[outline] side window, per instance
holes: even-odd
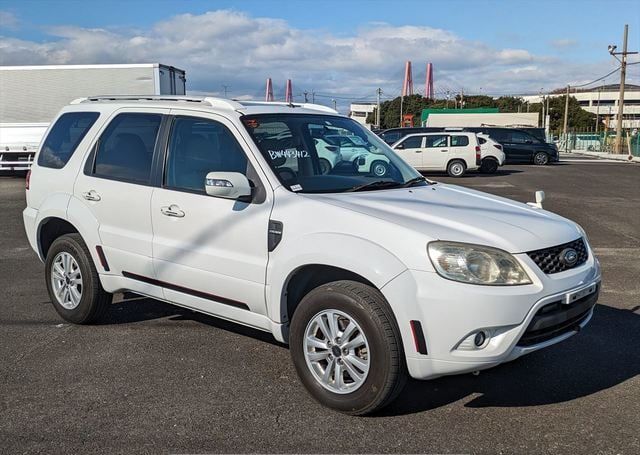
[[[480,144],[485,144],[487,142],[486,139],[478,136],[479,145]]]
[[[447,140],[448,136],[446,135],[428,135],[430,136],[426,136],[426,147],[447,147]]]
[[[407,149],[421,148],[422,144],[423,136],[416,136],[412,137],[409,137],[402,142],[402,145]]]
[[[392,144],[396,142],[400,139],[400,133],[398,132],[388,132],[380,135],[384,141],[390,144]]]
[[[99,116],[98,112],[73,112],[71,113],[66,113],[60,116],[50,131],[43,144],[38,160],[39,166],[57,169],[64,167],[74,153],[76,148],[88,131],[93,125]]]
[[[469,140],[468,136],[462,136],[452,135],[451,138],[451,146],[453,147],[468,146],[469,144]]]
[[[515,131],[511,133],[511,142],[518,144],[522,144],[533,143],[534,141],[532,137],[525,133]]]
[[[191,117],[176,117],[173,123],[169,145],[167,163],[165,173],[165,186],[171,188],[205,193],[205,177],[210,172],[237,172],[247,175],[247,158],[242,148],[229,129],[222,124],[213,120]]]
[[[148,184],[150,180],[153,152],[162,116],[158,114],[149,114],[129,113],[117,115],[102,134],[99,140],[93,168],[93,175],[100,177],[137,183]]]

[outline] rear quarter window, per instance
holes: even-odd
[[[461,146],[465,146],[469,145],[469,140],[468,136],[462,136],[452,135],[451,138],[451,145],[452,147]]]
[[[88,131],[93,125],[99,116],[98,112],[74,112],[61,115],[52,127],[43,144],[38,159],[38,165],[42,167],[60,169],[65,166]]]

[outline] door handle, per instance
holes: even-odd
[[[101,199],[100,195],[94,190],[92,190],[82,193],[83,198],[90,201],[100,201]]]
[[[185,216],[185,212],[180,209],[178,205],[172,204],[173,205],[161,207],[161,211],[165,216],[176,217],[181,218]]]
[[[446,149],[441,150],[442,153],[445,153],[449,151]]]
[[[422,150],[416,150],[415,153],[422,153]]]

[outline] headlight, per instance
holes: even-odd
[[[531,280],[515,258],[511,254],[495,248],[455,242],[436,241],[428,244],[428,253],[431,261],[438,274],[445,278],[456,281],[474,284],[487,285],[518,285],[531,284]]]

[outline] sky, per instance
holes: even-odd
[[[617,68],[617,62],[607,53],[607,44],[622,45],[623,24],[629,24],[629,49],[640,49],[640,4],[639,0],[575,1],[487,1],[483,0],[403,1],[309,0],[269,1],[131,0],[89,1],[0,0],[0,65],[119,63],[161,62],[187,70],[187,91],[221,95],[226,85],[229,97],[263,99],[266,77],[272,77],[276,98],[283,98],[286,79],[291,77],[297,102],[304,91],[316,93],[315,101],[327,105],[335,98],[340,106],[352,101],[374,101],[376,88],[383,89],[383,100],[400,95],[405,61],[412,60],[414,92],[423,92],[426,62],[434,64],[434,84],[437,97],[445,98],[446,93],[484,94],[493,96],[535,93],[590,82]],[[629,66],[628,82],[640,83],[640,65]],[[619,77],[616,73],[603,82],[616,83]]]

